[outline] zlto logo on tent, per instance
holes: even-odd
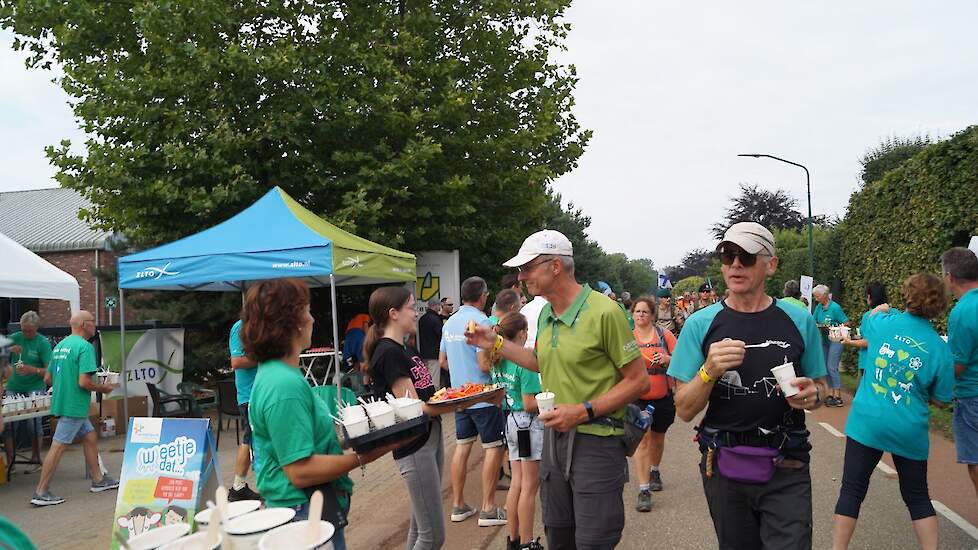
[[[168,270],[172,262],[167,262],[162,268],[158,267],[148,267],[141,270],[136,273],[136,278],[141,279],[148,278],[157,280],[164,276],[173,276],[181,274],[175,271],[172,272]]]

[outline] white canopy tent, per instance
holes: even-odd
[[[78,282],[74,277],[58,268],[6,236],[0,233],[0,256],[3,260],[0,270],[0,296],[11,298],[35,298],[56,299],[68,301],[72,312],[80,310],[80,291]]]

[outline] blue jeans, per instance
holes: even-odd
[[[978,396],[974,397],[960,398],[955,399],[953,422],[953,427],[958,463],[967,464],[978,464]]]
[[[841,343],[835,342],[831,342],[823,338],[822,344],[826,367],[828,387],[831,389],[839,389],[841,386],[841,378],[839,372],[839,368],[843,347]]]
[[[335,532],[331,541],[335,550],[348,550],[345,541],[344,534],[342,529],[337,529]],[[293,521],[302,521],[308,519],[309,509],[309,502],[293,507],[296,511],[296,515],[294,516]]]

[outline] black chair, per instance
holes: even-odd
[[[239,435],[241,415],[237,402],[237,396],[235,380],[231,379],[219,380],[217,384],[218,396],[218,430],[216,440],[216,445],[219,449],[220,434],[224,426],[223,420],[225,415],[229,416],[229,423],[233,418],[235,422],[236,442],[240,446],[240,433]]]
[[[200,410],[193,395],[189,394],[173,394],[162,391],[154,384],[145,383],[153,402],[153,417],[185,417],[200,418],[201,414]],[[170,410],[166,409],[165,404],[176,404],[177,408]]]

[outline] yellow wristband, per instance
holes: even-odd
[[[705,383],[709,384],[717,381],[713,378],[706,372],[705,365],[704,365],[699,369],[698,373],[700,377]]]
[[[497,335],[496,341],[492,349],[493,354],[494,353],[498,353],[503,345],[504,341],[503,337],[501,335]]]

